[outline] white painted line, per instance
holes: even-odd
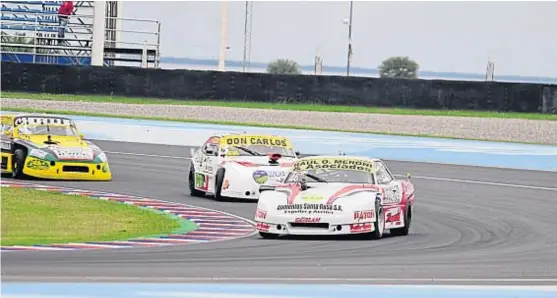
[[[471,184],[486,185],[502,187],[519,188],[539,190],[557,191],[557,187],[549,187],[528,185],[514,184],[495,182],[458,179],[438,177],[422,176],[412,176],[412,178],[428,180],[441,181],[450,182]],[[186,157],[182,157],[159,155],[143,154],[135,153],[113,152],[106,152],[108,153],[126,155],[132,155],[148,157],[164,158],[179,159],[185,160],[189,160],[192,158]],[[404,178],[407,175],[398,175],[397,173],[396,177]]]
[[[183,157],[173,156],[161,155],[145,154],[137,153],[121,152],[105,151],[105,153],[112,154],[124,155],[137,156],[146,157],[161,158],[178,159],[187,160],[191,160],[191,158],[189,157]]]
[[[520,188],[529,189],[540,190],[557,191],[557,188],[553,187],[536,186],[528,185],[514,184],[495,182],[481,181],[461,179],[445,178],[440,177],[418,176],[412,176],[412,178],[428,180],[440,181],[460,183],[473,184],[486,185],[504,187]],[[396,177],[405,178],[407,175],[395,175]]]
[[[155,292],[143,291],[137,292],[137,295],[148,297],[167,298],[301,298],[306,297],[310,298],[313,296],[287,296],[283,295],[263,294],[254,294],[238,293],[238,294],[227,292],[216,293],[204,292],[197,292],[175,291],[165,291],[164,290]]]
[[[498,279],[488,278],[484,279],[476,278],[472,279],[416,278],[300,278],[294,277],[290,278],[241,277],[143,277],[112,277],[100,276],[96,277],[92,276],[83,277],[67,276],[19,276],[11,275],[3,277],[7,280],[43,280],[76,281],[108,281],[141,282],[149,281],[160,282],[187,282],[210,281],[228,281],[251,282],[259,281],[272,282],[300,281],[315,282],[384,282],[391,283],[404,282],[408,283],[415,282],[431,282],[454,283],[476,283],[480,282],[495,283],[524,283],[528,282],[535,283],[545,282],[552,283],[557,283],[557,279],[520,279],[512,278],[506,279],[502,278]],[[557,286],[531,286],[535,288],[543,288],[554,291],[557,290]],[[435,286],[433,285],[422,285],[425,286]]]

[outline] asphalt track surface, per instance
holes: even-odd
[[[2,254],[2,281],[50,281],[219,282],[274,282],[440,284],[534,284],[557,285],[557,173],[497,169],[386,161],[395,174],[411,173],[418,194],[410,236],[386,237],[378,241],[349,238],[306,238],[265,240],[256,235],[245,238],[223,242],[170,247],[80,251],[11,252]],[[209,198],[196,198],[188,196],[187,179],[190,151],[187,147],[96,141],[107,153],[115,179],[110,182],[61,182],[41,181],[39,183],[135,195],[190,204],[220,210],[253,220],[255,202],[217,202]]]

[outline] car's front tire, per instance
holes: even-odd
[[[24,178],[25,174],[24,176],[23,169],[25,164],[26,154],[24,150],[22,149],[16,149],[13,156],[12,173],[12,177],[15,178],[20,179]]]
[[[275,234],[263,232],[259,232],[260,236],[265,239],[276,239],[280,236],[277,234]]]
[[[374,230],[370,235],[372,239],[378,239],[382,238],[384,233],[385,227],[385,213],[381,204],[378,200],[375,204],[376,216],[377,220],[374,223]]]
[[[409,203],[406,207],[406,211],[404,215],[404,220],[405,226],[400,228],[392,229],[390,230],[390,234],[394,236],[405,236],[409,234],[410,224],[411,226],[412,214],[412,209]]]
[[[214,194],[215,198],[217,201],[221,201],[225,198],[221,196],[221,192],[223,183],[224,182],[225,170],[224,168],[220,168],[217,172],[215,178],[215,189]]]

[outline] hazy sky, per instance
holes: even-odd
[[[497,74],[557,77],[557,2],[368,2],[356,1],[354,5],[353,30],[354,66],[375,68],[386,58],[396,55],[410,56],[420,64],[422,70],[456,72],[484,73],[489,54],[494,58]],[[265,62],[279,58],[288,58],[304,65],[312,65],[317,49],[320,45],[325,65],[342,66],[346,64],[348,26],[341,21],[349,16],[349,2],[293,2],[255,1],[253,5],[252,61]],[[162,21],[161,56],[197,58],[217,58],[219,53],[220,27],[220,2],[197,1],[169,2],[162,1],[140,2],[125,1],[123,9],[125,17],[157,19]],[[231,48],[226,60],[243,60],[244,17],[245,1],[235,1],[228,4],[228,43]]]

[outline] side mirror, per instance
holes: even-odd
[[[408,173],[406,175],[407,180],[411,180],[411,175],[412,174]]]
[[[79,136],[82,140],[83,139],[85,138],[84,134],[80,133]]]
[[[295,153],[296,157],[299,157],[300,156],[300,152],[298,151],[293,152]]]
[[[275,186],[267,185],[262,185],[261,187],[260,185],[259,192],[261,193],[265,191],[273,191],[277,188]]]

